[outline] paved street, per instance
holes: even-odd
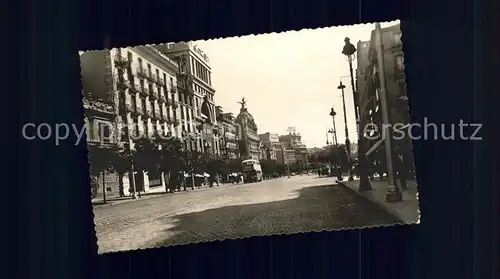
[[[348,227],[358,227],[397,223],[397,219],[343,186],[334,185],[334,178],[319,178],[314,175],[275,179],[252,184],[228,185],[216,188],[169,195],[162,195],[152,198],[108,206],[101,206],[94,209],[96,229],[100,253],[213,240],[227,237],[234,238],[250,236],[300,232],[325,229],[336,229]]]

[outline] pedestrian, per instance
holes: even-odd
[[[343,181],[343,174],[341,166],[336,166],[335,170],[336,168],[336,171],[337,177],[339,181]]]
[[[319,177],[321,177],[321,170],[322,169],[318,168],[318,172],[317,170]]]

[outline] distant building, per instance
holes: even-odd
[[[239,143],[240,154],[243,159],[253,159],[260,160],[261,154],[261,147],[260,139],[258,135],[258,128],[252,115],[248,111],[244,97],[241,103],[241,107],[240,112],[236,118],[235,123],[238,131]]]
[[[220,132],[219,141],[220,151],[221,155],[229,159],[234,159],[239,158],[239,151],[238,140],[239,142],[238,132],[237,128],[235,124],[235,118],[232,113],[224,113],[221,106],[216,107],[217,116],[217,120],[219,124],[219,128]]]
[[[308,163],[307,148],[301,141],[301,135],[290,129],[289,134],[280,136],[279,139],[282,144],[285,151],[285,163],[288,164],[297,163],[301,165],[301,169],[307,167]]]
[[[283,143],[284,147],[287,148],[293,147],[297,145],[302,144],[301,139],[301,135],[298,133],[294,132],[290,132],[289,134],[279,136],[279,141]]]
[[[276,133],[272,133],[266,132],[268,133],[260,134],[259,136],[262,143],[261,151],[262,159],[274,160],[280,164],[284,164],[284,152],[282,143],[279,140],[279,135]]]

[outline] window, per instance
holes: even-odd
[[[399,55],[395,57],[396,68],[400,71],[404,71],[405,66],[404,65],[404,57],[403,55]]]
[[[140,58],[138,58],[138,62],[139,68],[141,68],[142,70],[143,64],[142,59]]]
[[[98,128],[99,132],[98,138],[100,138],[102,144],[103,143],[110,143],[112,142],[111,137],[111,128],[109,124],[107,123],[102,123],[102,122],[98,124],[99,130]]]
[[[152,72],[151,69],[151,64],[147,63],[149,64],[147,64],[148,73],[150,76]]]
[[[127,55],[128,61],[132,61],[133,59],[132,54],[129,50],[127,53]]]
[[[141,101],[142,105],[141,103],[143,111],[145,108],[146,110],[146,99],[143,98],[141,99],[142,103]]]

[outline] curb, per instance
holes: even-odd
[[[394,210],[388,207],[383,203],[379,201],[375,200],[372,199],[353,189],[344,184],[344,182],[336,180],[336,183],[343,186],[344,187],[360,196],[369,201],[375,204],[383,210],[387,212],[392,215],[403,223],[407,224],[407,222],[399,217],[397,211]]]
[[[218,188],[222,188],[226,186],[232,186],[233,184],[232,184],[226,183],[228,184],[223,184],[219,186],[208,187],[204,187],[192,190],[186,191],[180,191],[172,193],[160,192],[159,191],[156,195],[154,194],[146,193],[146,195],[136,199],[129,198],[129,199],[111,201],[107,201],[107,203],[102,203],[96,204],[92,203],[93,208],[97,208],[113,206],[114,205],[123,204],[136,201],[153,199],[162,197],[171,196],[182,194],[187,194],[187,193],[200,191],[217,189]],[[234,185],[238,185],[239,184],[235,184]],[[191,187],[186,187],[189,188]]]

